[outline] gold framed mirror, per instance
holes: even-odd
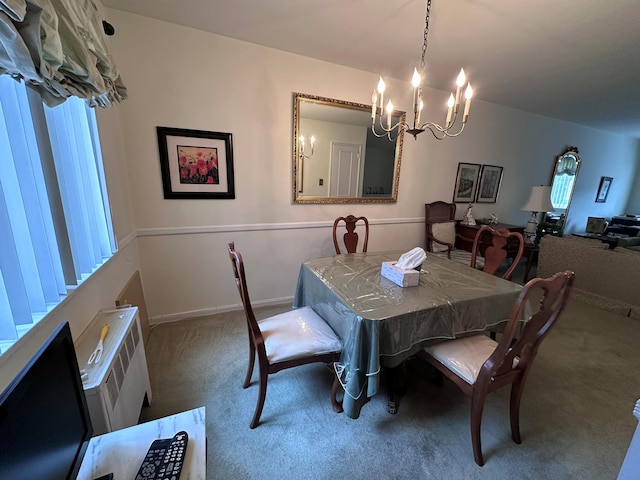
[[[554,208],[554,212],[547,213],[547,221],[557,223],[561,226],[565,226],[575,186],[581,163],[577,147],[573,146],[568,146],[560,155],[556,157],[551,179],[551,202]]]
[[[371,131],[372,108],[368,105],[298,93],[293,93],[293,195],[295,203],[389,203],[397,200],[404,131],[391,141],[386,137],[376,137]],[[406,112],[393,111],[392,122],[404,121]]]

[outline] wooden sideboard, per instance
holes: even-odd
[[[471,252],[472,250],[474,239],[478,231],[483,225],[465,225],[457,221],[456,224],[456,234],[455,248]],[[499,223],[490,226],[495,229],[506,229],[512,232],[524,233],[524,226]],[[485,248],[492,243],[489,236],[489,240],[485,243],[481,238],[480,249],[480,254],[483,255]],[[508,255],[515,254],[518,247],[510,248],[509,245],[514,243],[511,238],[507,244]]]

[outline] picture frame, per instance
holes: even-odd
[[[597,193],[595,201],[597,203],[605,203],[610,190],[611,182],[612,184],[613,179],[612,177],[602,176],[600,182]]]
[[[588,217],[587,223],[585,231],[586,233],[597,234],[603,234],[606,228],[606,219],[603,217]]]
[[[503,167],[491,165],[482,165],[475,201],[477,203],[496,203],[500,188],[503,171]]]
[[[454,189],[453,202],[463,203],[469,203],[474,201],[481,165],[472,163],[465,163],[459,162]]]
[[[214,132],[199,130],[193,130],[156,126],[162,177],[164,199],[235,199],[232,139],[231,133]]]

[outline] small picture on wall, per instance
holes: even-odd
[[[598,203],[605,203],[608,195],[613,178],[611,177],[607,177],[603,176],[601,179],[598,190],[595,202]]]
[[[479,185],[477,192],[476,203],[496,203],[502,177],[503,167],[490,165],[482,165],[480,176]]]
[[[481,166],[479,164],[463,163],[459,163],[454,191],[453,202],[464,202],[466,203],[474,201],[475,194]]]
[[[214,132],[161,127],[157,127],[157,131],[164,195],[164,199],[235,199],[234,186],[233,159],[231,133]]]

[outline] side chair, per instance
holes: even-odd
[[[356,231],[355,233],[356,225],[359,221],[362,221],[364,225],[364,238],[362,252],[367,252],[369,233],[369,224],[367,218],[363,216],[359,217],[355,217],[354,215],[349,215],[346,217],[339,217],[335,219],[333,227],[333,240],[336,254],[342,254],[338,241],[337,230],[340,222],[344,222],[347,231],[343,236],[343,240],[346,253],[355,253],[357,249],[359,237],[358,233]]]
[[[451,260],[451,252],[454,246],[455,238],[455,218],[456,204],[439,201],[425,204],[425,236],[426,246],[425,250],[428,252],[447,252],[447,257]]]
[[[425,250],[439,256],[445,256],[449,259],[466,265],[470,265],[471,259],[471,253],[454,247],[457,238],[469,240],[456,232],[455,219],[456,204],[439,201],[434,202],[425,204]],[[483,258],[478,258],[478,268],[482,268],[482,264]]]
[[[524,386],[541,343],[559,318],[568,301],[574,281],[574,273],[570,271],[557,273],[548,279],[534,278],[524,286],[512,310],[507,324],[499,343],[483,334],[444,341],[427,347],[417,353],[418,357],[427,361],[454,383],[471,399],[471,438],[475,462],[481,467],[484,463],[481,447],[481,424],[483,409],[487,395],[501,387],[511,384],[510,405],[510,421],[512,438],[515,443],[520,444],[519,411]],[[539,303],[522,330],[522,335],[516,339],[515,335],[528,300],[533,304]]]
[[[484,250],[484,257],[482,270],[487,273],[494,274],[499,267],[503,264],[507,257],[507,242],[512,238],[518,242],[518,249],[511,265],[501,277],[509,281],[523,254],[524,248],[524,238],[521,233],[514,232],[504,229],[497,230],[485,225],[480,228],[475,236],[472,249],[470,266],[475,269],[478,258],[477,257],[480,252],[480,243],[486,241],[488,236],[492,241]]]
[[[328,364],[333,372],[333,363],[339,360],[342,348],[342,342],[329,325],[310,307],[304,307],[263,319],[257,321],[252,308],[246,283],[245,270],[242,255],[236,250],[233,241],[228,246],[228,253],[231,261],[236,283],[243,305],[247,322],[249,337],[249,365],[242,388],[246,388],[250,385],[256,354],[258,358],[259,374],[259,395],[253,418],[250,424],[250,429],[257,428],[266,397],[268,376],[285,369],[318,362]],[[334,379],[331,390],[331,400],[334,411],[341,412],[343,408],[336,398],[338,385],[338,379],[334,372]]]

